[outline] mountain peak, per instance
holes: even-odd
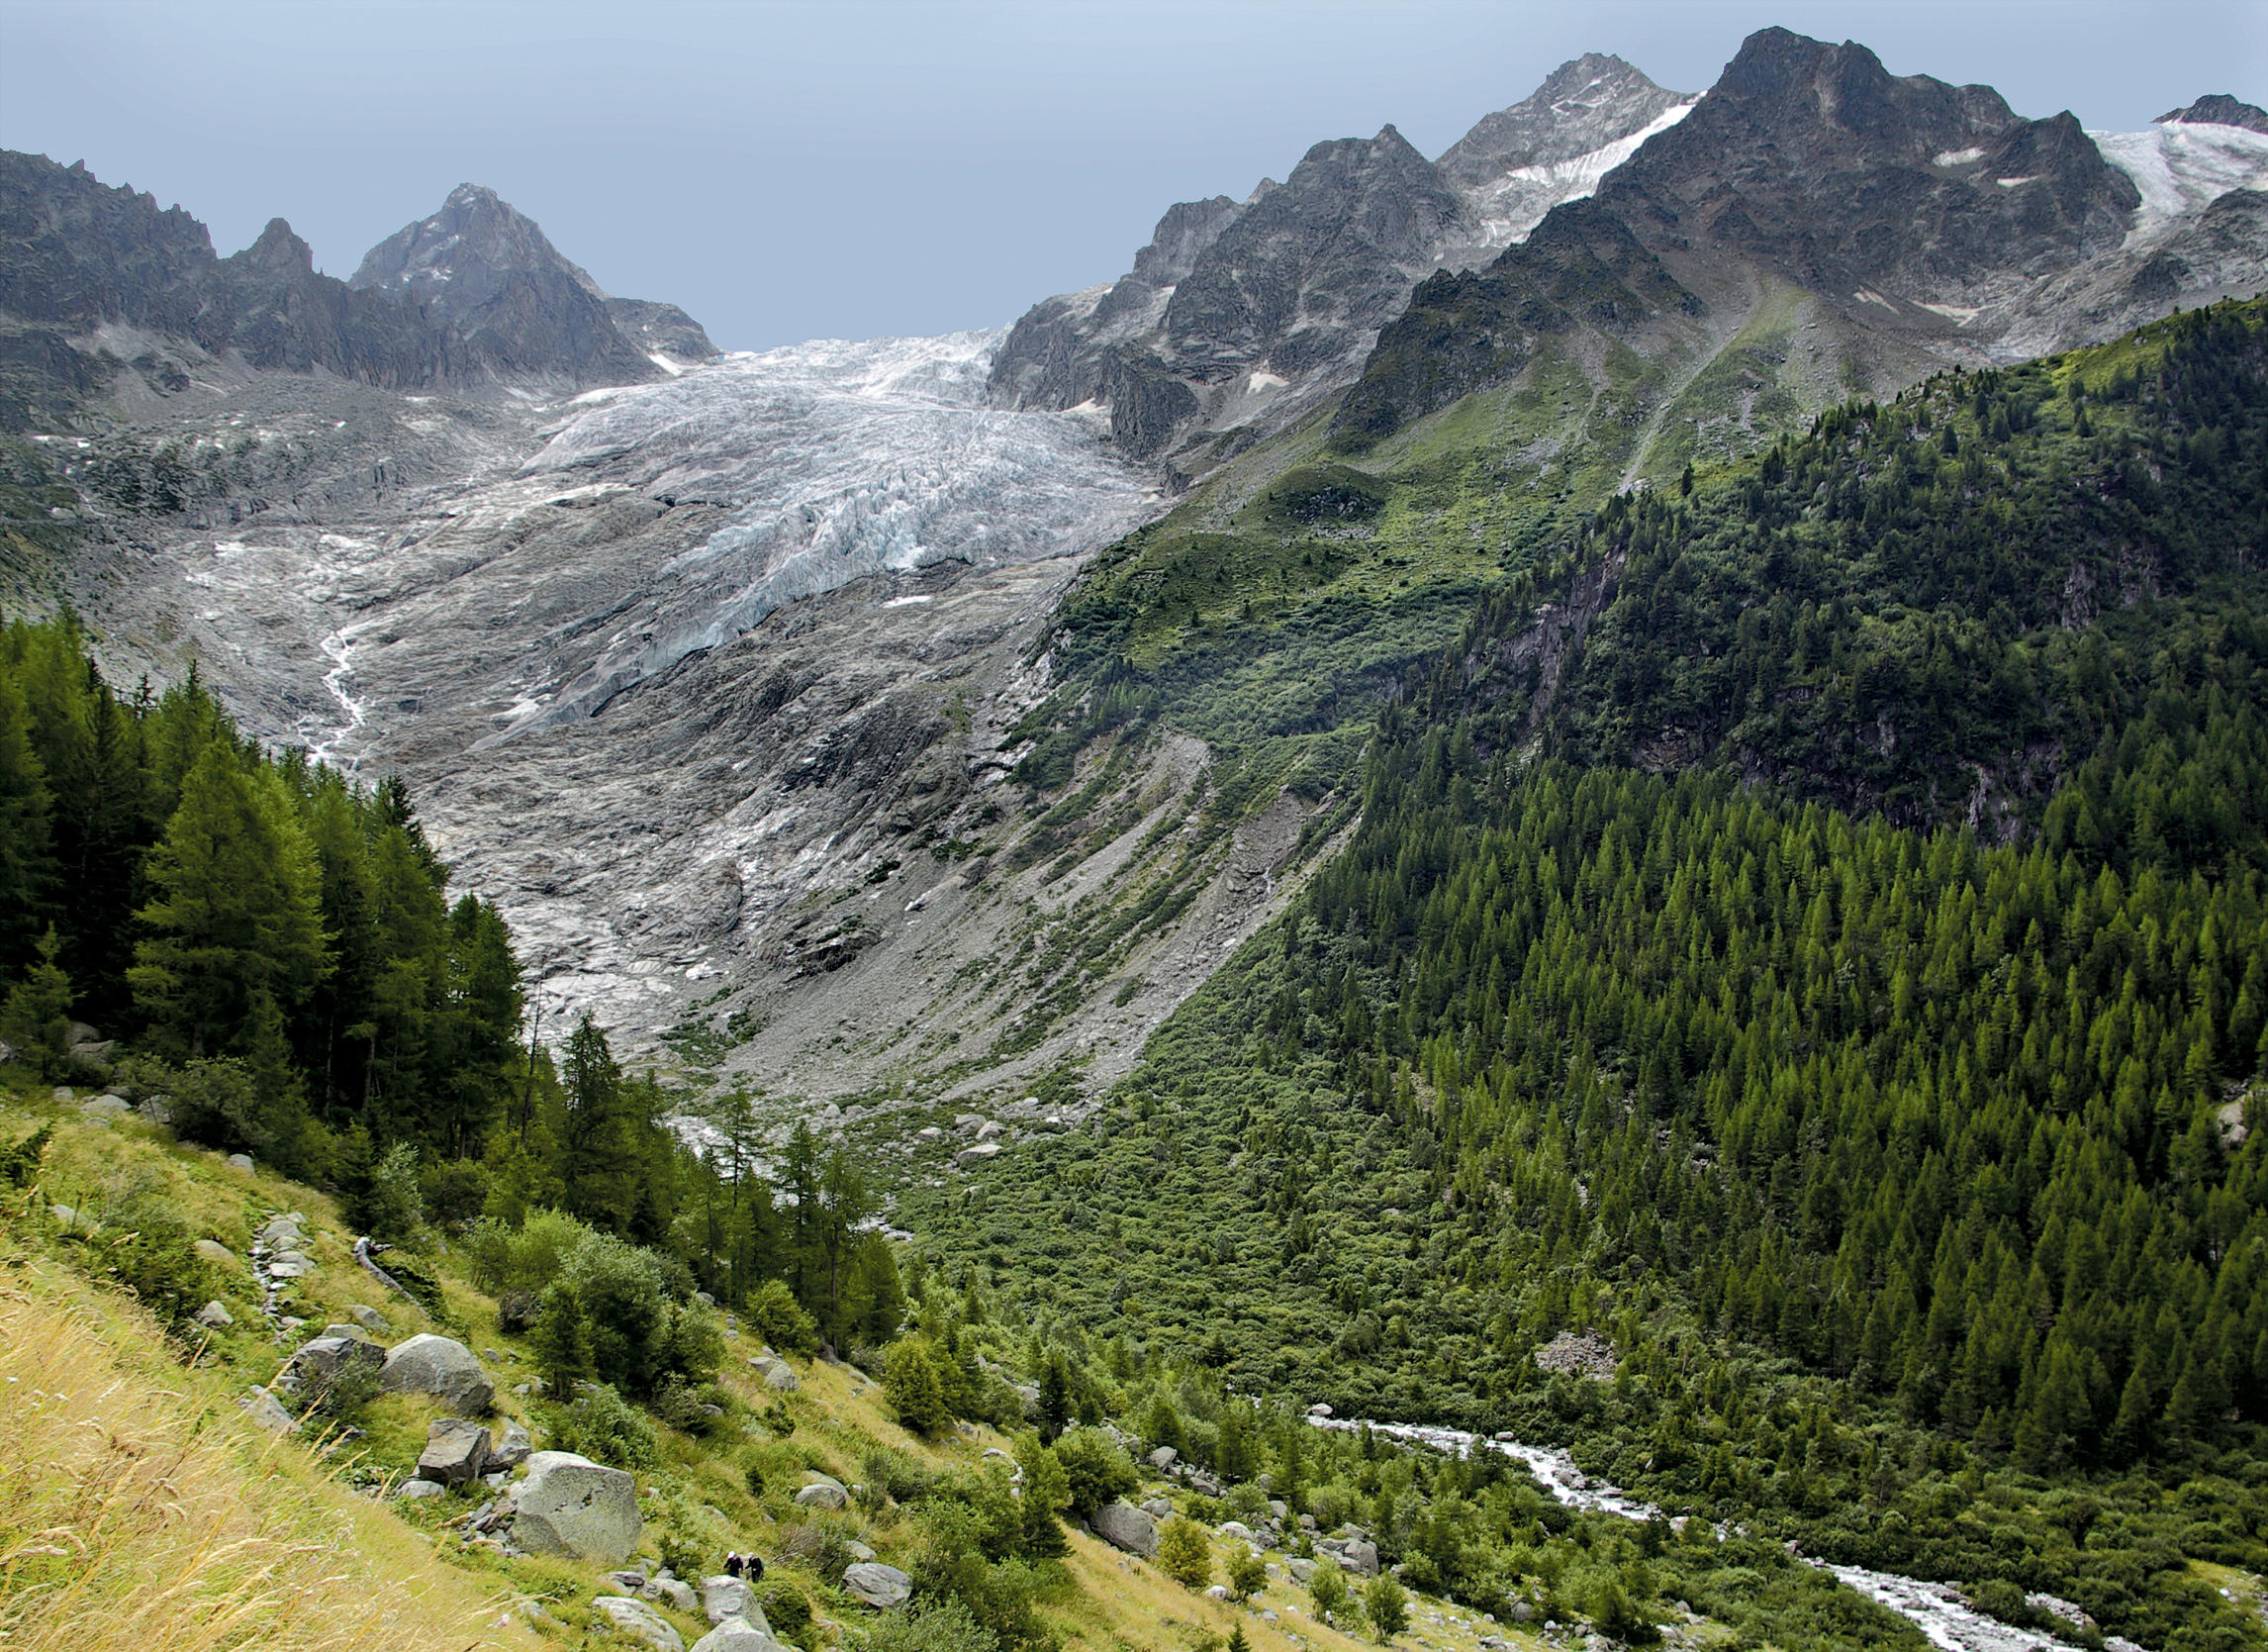
[[[1557,67],[1526,99],[1485,117],[1439,157],[1443,175],[1462,188],[1487,187],[1514,170],[1553,165],[1590,153],[1645,130],[1672,108],[1692,102],[1692,95],[1665,90],[1619,56],[1588,52]]]
[[[347,284],[354,288],[393,291],[456,314],[491,299],[511,273],[562,276],[602,303],[606,295],[588,274],[557,251],[538,225],[486,186],[466,182],[453,189],[438,212],[396,233],[369,250]]]
[[[312,248],[302,238],[298,237],[284,218],[276,217],[270,220],[259,237],[235,257],[254,267],[286,275],[310,273],[314,267]]]
[[[2185,109],[2177,109],[2157,117],[2153,124],[2206,124],[2231,126],[2268,135],[2268,111],[2224,93],[2202,96]]]

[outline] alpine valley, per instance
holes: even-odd
[[[675,304],[610,295],[495,192],[469,183],[333,279],[282,219],[227,258],[188,213],[36,154],[0,152],[0,1643],[127,1649],[649,1645],[684,1652],[1600,1647],[2219,1651],[2268,1645],[2268,117],[2227,92],[2112,133],[1766,28],[1698,93],[1586,54],[1430,159],[1395,131],[1324,142],[1246,195],[1171,205],[1125,273],[982,331],[725,353]]]

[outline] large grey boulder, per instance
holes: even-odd
[[[1156,1522],[1150,1513],[1121,1500],[1117,1500],[1097,1510],[1090,1523],[1097,1536],[1126,1552],[1148,1559],[1155,1557],[1158,1545],[1158,1530]]]
[[[1148,1454],[1147,1461],[1161,1473],[1170,1470],[1178,1460],[1179,1454],[1175,1447],[1161,1446]]]
[[[208,1303],[193,1315],[194,1321],[207,1328],[215,1330],[224,1329],[234,1324],[234,1317],[223,1303],[216,1300]]]
[[[477,1421],[455,1417],[436,1420],[428,1426],[428,1440],[417,1463],[417,1477],[449,1486],[465,1486],[484,1474],[489,1455],[490,1439],[486,1425]]]
[[[228,1247],[210,1238],[200,1238],[193,1243],[192,1250],[201,1259],[215,1266],[232,1269],[241,1266],[236,1253]]]
[[[849,1497],[847,1490],[841,1483],[823,1475],[814,1475],[810,1482],[794,1494],[794,1502],[801,1506],[839,1509],[848,1506]]]
[[[633,1477],[568,1452],[547,1451],[532,1453],[515,1503],[512,1541],[529,1553],[564,1556],[614,1567],[635,1552],[642,1531]]]
[[[386,1315],[377,1310],[366,1305],[353,1305],[348,1310],[349,1315],[368,1332],[380,1336],[392,1335],[394,1327]]]
[[[727,1616],[695,1643],[692,1652],[788,1652],[765,1625],[760,1612],[751,1617]]]
[[[360,1337],[320,1335],[302,1344],[294,1353],[277,1379],[277,1385],[293,1392],[315,1394],[360,1372],[381,1372],[387,1358],[384,1351]]]
[[[703,1609],[710,1625],[719,1625],[729,1618],[744,1618],[769,1632],[768,1623],[756,1603],[753,1588],[746,1580],[725,1573],[704,1579],[701,1586]]]
[[[592,1607],[610,1620],[616,1633],[661,1649],[665,1652],[685,1652],[685,1644],[676,1629],[643,1602],[619,1596],[602,1596],[593,1599]]]
[[[842,1586],[844,1591],[868,1605],[885,1610],[900,1605],[910,1599],[912,1584],[910,1576],[899,1569],[876,1562],[863,1562],[846,1568]]]
[[[468,1347],[452,1339],[425,1332],[396,1345],[385,1357],[380,1386],[383,1391],[422,1394],[435,1399],[461,1415],[477,1415],[488,1411],[494,1397],[494,1382]]]

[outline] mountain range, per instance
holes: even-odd
[[[414,777],[458,875],[513,915],[558,1012],[596,1005],[635,1039],[746,1013],[730,1064],[852,1095],[891,1072],[1117,1071],[1221,952],[1286,899],[1337,823],[1370,720],[1462,626],[1474,598],[1619,487],[1664,484],[1798,427],[1836,400],[2082,341],[2262,280],[2268,141],[2251,106],[2209,97],[2141,134],[2087,135],[2069,116],[2022,120],[1991,90],[1887,74],[1870,53],[1766,30],[1702,97],[1662,89],[1618,57],[1581,56],[1429,161],[1393,131],[1314,146],[1278,184],[1171,208],[1118,281],[1040,303],[1004,333],[860,349],[815,345],[723,361],[680,309],[609,296],[494,193],[467,184],[333,280],[281,221],[227,259],[188,215],[33,155],[0,163],[0,404],[10,428],[11,577],[78,604],[122,671],[202,669],[264,735]],[[1097,757],[1102,684],[1130,689],[1162,736],[1056,795]]]

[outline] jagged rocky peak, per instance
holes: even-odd
[[[1694,95],[1666,90],[1617,55],[1587,53],[1556,68],[1529,98],[1483,118],[1438,160],[1445,177],[1462,189],[1488,188],[1506,173],[1525,168],[1546,167],[1589,153],[1650,128],[1672,109],[1694,102]]]
[[[312,246],[296,234],[284,218],[271,218],[261,234],[251,244],[233,255],[229,261],[254,269],[294,278],[314,271],[314,258]]]
[[[606,294],[588,273],[560,253],[535,223],[486,187],[468,183],[453,190],[437,213],[405,227],[369,250],[347,284],[356,290],[383,293],[417,305],[446,332],[456,372],[512,380],[563,381],[578,386],[642,382],[674,369],[656,360],[656,350],[620,329]],[[633,331],[657,318],[630,317]]]
[[[703,327],[679,306],[662,302],[611,297],[606,300],[607,313],[623,336],[663,366],[687,365],[711,359],[719,353]]]
[[[602,304],[606,295],[586,272],[559,253],[536,224],[483,185],[460,184],[432,217],[408,225],[370,249],[347,282],[352,288],[389,290],[426,303],[442,314],[463,313],[492,298],[512,274],[559,274]]]
[[[2185,109],[2178,109],[2159,116],[2153,124],[2218,125],[2235,127],[2268,135],[2268,111],[2224,93],[2202,96]]]
[[[1647,146],[1602,182],[1599,200],[1644,238],[1653,224],[1679,223],[1681,236],[1703,237],[1813,288],[1868,304],[1867,293],[1963,306],[2120,245],[2140,196],[2131,179],[2109,163],[2070,114],[2026,121],[1988,86],[1955,86],[1924,75],[1892,76],[1865,47],[1820,43],[1778,28],[1751,35],[1710,93],[1673,132]]]
[[[1589,193],[1603,174],[1691,106],[1690,96],[1662,89],[1621,59],[1591,53],[1559,68],[1533,96],[1484,120],[1437,163],[1426,160],[1390,124],[1373,137],[1316,144],[1281,184],[1266,179],[1241,202],[1224,195],[1172,207],[1120,280],[1042,301],[1017,323],[994,362],[991,393],[997,406],[1060,408],[1105,404],[1121,450],[1190,476],[1296,418],[1353,377],[1378,330],[1402,312],[1413,283],[1442,266],[1471,267],[1526,234],[1553,205]]]

